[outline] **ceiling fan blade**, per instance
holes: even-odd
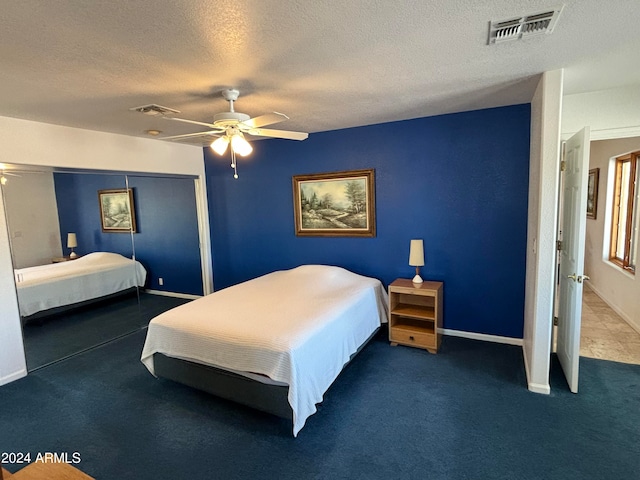
[[[174,117],[161,117],[168,120],[170,120],[177,121],[187,123],[204,126],[211,128],[219,128],[214,125],[214,124],[196,121],[185,119],[178,118]]]
[[[295,140],[304,140],[308,138],[308,133],[301,132],[289,131],[270,129],[255,128],[247,131],[246,133],[256,136],[261,136],[279,138]]]
[[[246,126],[250,128],[258,128],[263,126],[272,124],[280,122],[290,118],[284,114],[277,112],[270,113],[253,118],[240,123],[242,126]]]
[[[161,140],[175,140],[180,139],[193,138],[201,136],[211,136],[218,137],[221,133],[216,130],[214,131],[208,131],[192,133],[165,137],[157,137]]]

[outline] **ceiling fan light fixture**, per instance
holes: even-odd
[[[6,185],[6,184],[8,180],[3,174],[1,177],[0,175],[0,184],[2,185]]]
[[[227,148],[229,144],[229,140],[227,136],[226,135],[216,139],[216,140],[211,143],[211,147],[217,154],[221,156],[225,153]]]
[[[241,133],[235,133],[231,138],[231,146],[235,153],[243,157],[249,155],[253,150],[253,149],[249,142],[246,141]]]

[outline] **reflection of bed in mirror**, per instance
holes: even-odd
[[[282,417],[292,419],[294,436],[301,429],[341,370],[375,333],[387,316],[387,293],[379,280],[359,275],[338,267],[307,265],[290,270],[278,271],[219,291],[161,314],[150,322],[141,360],[152,373]]]
[[[146,270],[139,262],[115,253],[103,252],[94,252],[71,261],[18,269],[14,270],[20,314],[24,322],[90,302],[104,299],[116,294],[123,293],[144,285],[146,277]]]

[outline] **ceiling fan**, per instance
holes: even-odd
[[[235,155],[245,156],[251,153],[253,149],[243,136],[246,135],[297,140],[305,140],[309,133],[261,128],[290,118],[279,112],[270,113],[252,118],[248,115],[234,110],[234,103],[238,98],[240,92],[236,89],[226,89],[222,91],[222,96],[230,103],[230,111],[216,114],[212,123],[202,122],[168,116],[162,117],[169,120],[178,121],[208,127],[207,131],[164,137],[163,140],[178,140],[206,136],[218,137],[211,144],[212,149],[220,155],[224,154],[229,144],[231,145],[231,151],[232,161],[231,166],[234,170],[234,177],[237,178],[237,170]]]

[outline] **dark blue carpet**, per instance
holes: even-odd
[[[450,337],[444,339],[439,355],[404,347],[390,347],[382,331],[342,373],[297,438],[291,436],[291,423],[167,381],[154,379],[138,361],[146,332],[142,331],[33,373],[26,378],[0,388],[0,452],[79,452],[82,460],[78,467],[98,479],[564,479],[637,479],[640,474],[640,366],[582,358],[580,394],[569,393],[557,363],[553,364],[551,396],[527,392],[521,348]],[[15,472],[20,466],[4,465]]]

